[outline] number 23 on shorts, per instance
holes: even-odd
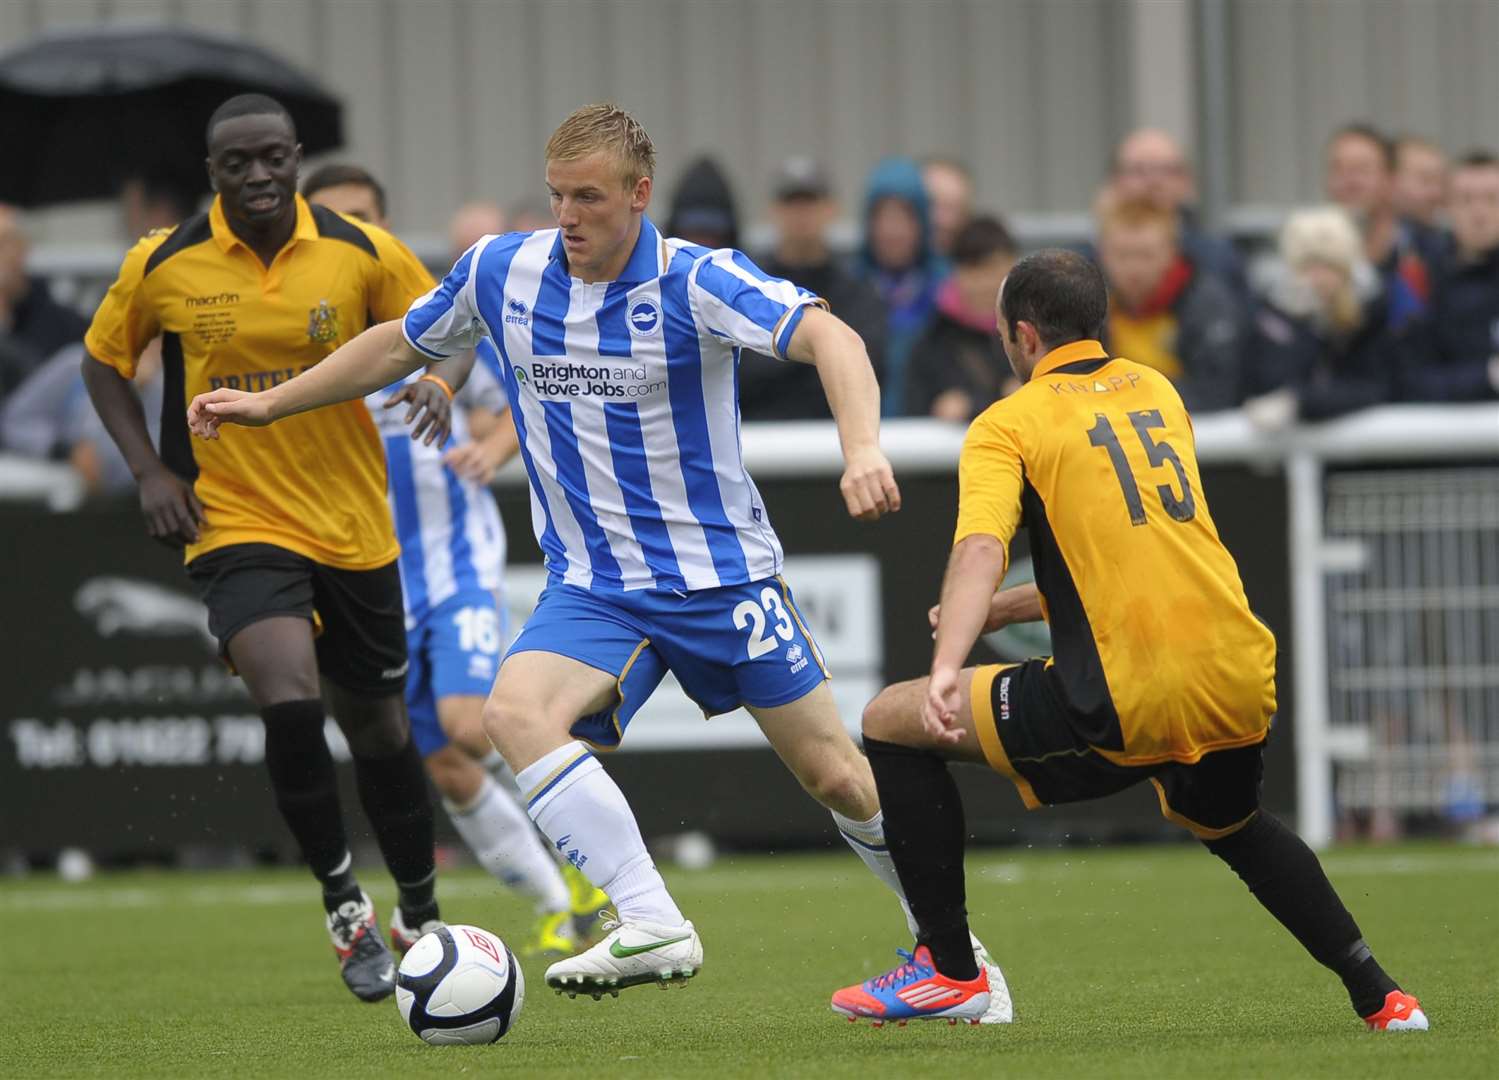
[[[747,598],[733,609],[734,626],[742,630],[749,630],[746,645],[748,659],[754,660],[776,649],[779,641],[790,642],[795,636],[795,628],[777,587],[766,585],[761,591],[758,602]]]

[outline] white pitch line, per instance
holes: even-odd
[[[184,889],[171,885],[113,885],[94,883],[33,889],[0,887],[0,911],[20,912],[191,907],[225,907],[304,906],[316,900],[316,886],[309,881],[277,883],[199,885]],[[713,868],[696,871],[667,869],[673,890],[683,895],[767,893],[784,896],[809,889],[841,888],[865,880],[857,868],[779,870],[765,877],[745,871],[728,859]],[[1134,859],[1076,857],[1059,862],[1054,858],[980,856],[970,860],[970,875],[983,885],[1012,885],[1080,877],[1125,880],[1149,876],[1149,869]],[[1499,873],[1499,852],[1464,850],[1399,853],[1358,852],[1332,853],[1323,858],[1324,867],[1335,876],[1401,876],[1438,873]],[[450,897],[482,898],[490,888],[497,896],[506,890],[469,870],[461,875],[444,875]]]
[[[316,898],[316,885],[308,884],[259,884],[236,886],[199,886],[184,890],[168,887],[113,886],[95,887],[89,885],[0,893],[0,910],[29,911],[57,911],[104,908],[125,909],[152,907],[275,906],[307,902]]]

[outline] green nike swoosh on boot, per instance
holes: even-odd
[[[692,935],[683,935],[673,938],[651,942],[643,945],[628,947],[623,947],[618,940],[610,944],[609,952],[616,958],[626,958],[650,951],[655,949],[687,940]]]

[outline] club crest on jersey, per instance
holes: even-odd
[[[629,307],[627,320],[632,334],[642,337],[652,335],[659,329],[661,322],[661,309],[655,300],[649,297],[639,297]]]
[[[507,301],[505,310],[504,323],[523,327],[529,325],[529,310],[527,304],[520,299],[512,298]]]
[[[310,310],[307,333],[310,340],[320,344],[331,344],[340,338],[340,326],[337,310],[329,304],[327,300],[321,300],[316,307]]]

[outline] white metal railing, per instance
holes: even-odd
[[[54,511],[70,511],[81,505],[87,495],[85,482],[80,474],[69,465],[59,462],[36,460],[12,454],[0,453],[0,502],[39,503]]]
[[[1499,488],[1499,403],[1458,406],[1387,406],[1328,423],[1271,433],[1256,430],[1240,412],[1203,415],[1193,419],[1200,462],[1284,469],[1286,475],[1295,681],[1293,707],[1299,831],[1311,843],[1322,846],[1334,836],[1334,765],[1373,760],[1373,747],[1398,743],[1390,728],[1370,731],[1371,708],[1349,712],[1350,695],[1405,694],[1428,713],[1460,700],[1463,718],[1499,716],[1498,627],[1484,623],[1480,634],[1460,613],[1478,606],[1494,622],[1499,587],[1499,564],[1469,556],[1467,576],[1443,576],[1444,544],[1457,535],[1458,551],[1492,542],[1491,495],[1447,498],[1414,565],[1429,572],[1404,572],[1410,560],[1389,562],[1398,574],[1347,586],[1367,560],[1370,541],[1352,526],[1363,520],[1384,534],[1424,526],[1421,506],[1411,507],[1410,485],[1395,473],[1390,488],[1359,509],[1346,499],[1348,484],[1334,476],[1334,521],[1328,522],[1328,466],[1386,463],[1408,469],[1433,460],[1485,463],[1496,468],[1464,471]],[[826,421],[746,424],[742,435],[745,461],[757,478],[823,476],[835,481],[843,466],[835,429]],[[1329,603],[1340,619],[1345,613],[1405,611],[1416,605],[1443,613],[1443,636],[1398,655],[1398,671],[1385,659],[1329,659]],[[1423,792],[1427,804],[1436,797],[1432,771],[1419,763],[1466,752],[1458,743],[1476,729],[1465,719],[1433,734],[1433,723],[1425,722],[1420,740],[1405,739],[1404,779],[1393,779],[1388,755],[1370,780],[1351,768],[1342,793],[1355,805],[1369,801],[1368,783]],[[899,476],[953,472],[965,431],[961,426],[907,418],[884,423],[881,441]],[[61,510],[76,502],[79,486],[66,470],[0,458],[0,496],[43,501]],[[520,467],[513,462],[496,483],[502,486],[525,483]],[[1467,759],[1481,774],[1499,745]],[[1473,641],[1482,639],[1488,654],[1472,654]],[[1490,782],[1499,790],[1499,764]]]
[[[1328,577],[1329,685],[1332,730],[1357,731],[1363,738],[1337,757],[1334,776],[1337,808],[1370,813],[1377,827],[1388,817],[1414,811],[1458,820],[1481,814],[1485,806],[1499,799],[1499,463],[1439,469],[1362,470],[1328,477],[1327,532],[1351,555],[1342,571]]]

